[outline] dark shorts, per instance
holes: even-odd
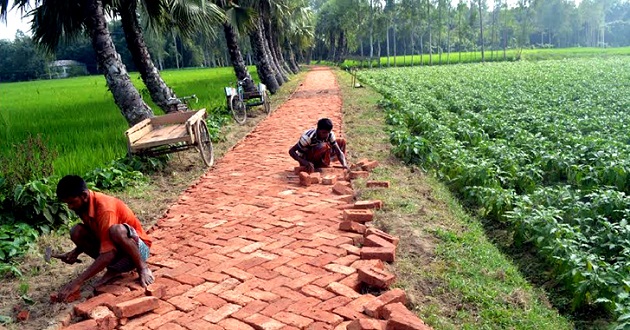
[[[112,262],[107,268],[110,270],[118,272],[127,272],[137,269],[133,261],[130,256],[123,254],[118,254]],[[141,258],[144,262],[148,259],[149,255],[149,248],[142,239],[139,238],[135,229],[126,224],[123,225],[127,228],[127,233],[128,237],[133,239],[137,243]]]

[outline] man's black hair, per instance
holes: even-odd
[[[78,197],[84,192],[88,190],[86,182],[80,176],[74,175],[65,175],[59,182],[56,189],[56,192],[58,199],[64,199]]]
[[[332,131],[333,127],[333,124],[331,120],[327,118],[323,118],[319,120],[317,124],[317,129],[319,130]]]

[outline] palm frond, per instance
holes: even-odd
[[[33,33],[33,40],[41,47],[48,52],[52,54],[61,41],[68,42],[72,41],[76,38],[84,31],[85,23],[83,8],[81,2],[77,1],[55,0],[43,0],[41,5],[28,13],[32,16],[31,24]]]

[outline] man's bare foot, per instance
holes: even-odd
[[[121,276],[121,273],[115,271],[110,269],[108,269],[104,275],[98,280],[94,283],[94,287],[98,287],[106,284],[112,280]]]
[[[146,266],[140,271],[139,272],[139,280],[141,285],[145,288],[154,282],[154,278],[152,273],[150,269]]]

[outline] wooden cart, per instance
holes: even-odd
[[[156,156],[189,149],[194,147],[198,150],[205,165],[209,167],[212,166],[214,160],[213,147],[205,120],[206,114],[205,108],[197,111],[179,112],[150,118],[144,120],[130,128],[125,132],[128,142],[128,150],[129,154]]]
[[[269,115],[271,111],[271,107],[269,93],[265,85],[261,83],[258,83],[254,92],[245,92],[243,85],[245,81],[238,81],[237,87],[225,87],[225,92],[227,104],[235,120],[240,124],[245,123],[247,117],[246,108],[262,105],[266,114]]]

